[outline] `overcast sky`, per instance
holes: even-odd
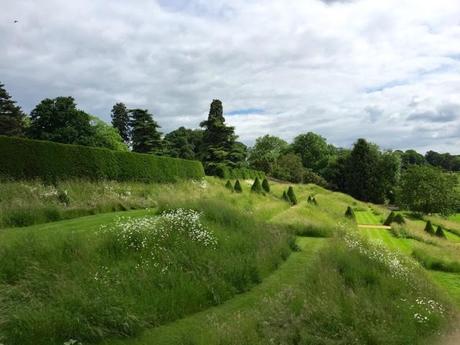
[[[257,137],[268,133],[289,140],[301,132],[314,131],[326,137],[333,144],[348,147],[359,137],[365,137],[385,148],[414,148],[422,152],[430,149],[460,153],[460,0],[373,0],[337,1],[304,0],[300,1],[272,0],[162,0],[112,1],[92,0],[67,1],[61,0],[1,0],[0,23],[0,80],[25,111],[30,111],[41,99],[69,95],[75,98],[80,108],[107,121],[114,102],[125,102],[127,106],[150,109],[165,133],[180,126],[195,127],[206,117],[211,100],[217,98],[223,101],[227,122],[235,126],[240,139],[250,145]]]

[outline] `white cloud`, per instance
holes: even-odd
[[[315,130],[337,145],[349,146],[357,137],[365,137],[387,148],[432,149],[460,153],[459,122],[457,114],[460,103],[460,3],[456,0],[367,0],[323,2],[316,0],[298,2],[250,0],[221,1],[147,0],[133,2],[92,0],[71,2],[44,0],[39,2],[27,1],[11,1],[3,4],[0,16],[0,79],[25,109],[29,110],[43,98],[64,95],[74,95],[80,107],[107,120],[112,104],[123,100],[128,106],[151,109],[166,132],[181,125],[196,127],[206,116],[211,99],[220,98],[226,111],[261,108],[261,112],[226,117],[244,142],[252,143],[257,136],[269,133],[290,139],[301,132]]]

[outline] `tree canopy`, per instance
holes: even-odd
[[[8,93],[3,84],[0,83],[0,135],[16,136],[20,136],[24,134],[25,115],[20,108]]]
[[[254,169],[264,171],[267,175],[272,173],[276,163],[281,154],[286,151],[288,147],[288,143],[282,139],[275,136],[265,135],[265,136],[257,138],[254,146],[249,152],[249,158],[248,158],[250,166]]]
[[[112,126],[116,129],[123,140],[128,145],[130,141],[130,121],[129,112],[124,103],[116,103],[113,107],[111,113],[112,122]]]
[[[161,132],[157,131],[160,127],[155,120],[154,122],[152,115],[147,110],[139,109],[130,109],[131,119],[130,123],[132,130],[132,148],[134,152],[145,153],[162,153],[163,147]]]
[[[304,167],[312,170],[317,173],[326,167],[329,157],[331,154],[331,149],[327,143],[325,138],[319,135],[312,132],[309,132],[305,134],[301,134],[294,138],[292,145],[292,150],[301,157],[302,161]]]
[[[203,130],[196,130],[188,129],[184,127],[179,127],[179,128],[165,135],[164,140],[166,147],[167,152],[170,156],[178,158],[189,159],[200,159],[200,149],[202,144],[203,136]]]

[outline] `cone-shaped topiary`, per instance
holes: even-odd
[[[384,225],[389,226],[394,221],[395,213],[392,211],[387,218],[384,223]]]
[[[253,184],[251,188],[251,191],[257,193],[263,193],[263,190],[260,181],[258,177],[256,177]]]
[[[270,186],[268,180],[265,178],[264,178],[262,183],[262,187],[265,192],[269,193],[270,191]]]
[[[244,192],[243,191],[242,187],[241,185],[239,181],[240,180],[236,180],[234,187],[234,191],[238,193]]]
[[[312,203],[312,199],[314,199],[310,196],[308,196],[307,202],[310,203]]]
[[[229,179],[225,185],[225,187],[231,191],[234,191],[234,188],[231,182],[230,181]]]
[[[393,221],[394,222],[401,225],[401,224],[405,224],[405,220],[403,216],[403,215],[398,213],[394,216]]]
[[[431,221],[427,221],[426,225],[424,230],[426,230],[424,231],[430,234],[434,234],[435,232],[433,227]]]
[[[315,197],[312,198],[312,203],[317,206],[318,204],[318,203]]]
[[[289,186],[287,193],[287,197],[288,196],[291,203],[291,204],[295,205],[297,204],[297,200],[294,190],[292,186]]]
[[[441,226],[438,226],[436,231],[435,234],[438,237],[442,238],[446,238],[446,236]]]
[[[283,191],[282,198],[284,200],[290,203],[290,200],[288,195],[286,191]]]
[[[354,210],[349,206],[348,206],[346,211],[345,214],[346,217],[351,219],[355,219],[355,217]]]

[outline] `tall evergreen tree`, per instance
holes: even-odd
[[[19,106],[17,106],[15,101],[13,101],[11,97],[5,88],[4,84],[0,83],[0,135],[17,136],[21,136],[24,131],[24,125],[25,115]]]
[[[133,151],[141,153],[162,153],[163,145],[161,137],[161,132],[157,131],[160,126],[153,120],[152,115],[146,110],[138,109],[134,109],[130,110],[131,118],[130,122],[132,130],[131,138]]]
[[[228,126],[225,123],[225,119],[223,115],[223,108],[221,100],[213,100],[211,104],[208,119],[205,121],[201,122],[200,126],[204,128],[202,148],[203,156],[203,160],[206,166],[211,166],[217,163],[221,163],[234,166],[240,163],[241,156],[241,147],[235,146],[236,137],[234,133],[234,127]]]
[[[164,141],[168,155],[174,157],[186,159],[199,159],[200,149],[203,135],[203,131],[198,129],[193,130],[183,127],[179,127],[179,128],[165,135]]]
[[[116,103],[113,107],[111,113],[112,123],[113,127],[117,129],[124,142],[127,144],[130,142],[130,123],[129,112],[124,103]]]

